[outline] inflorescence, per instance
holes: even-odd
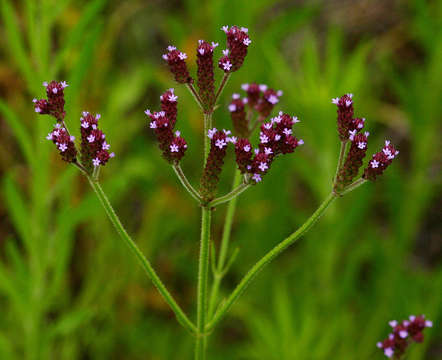
[[[332,103],[337,105],[337,121],[339,137],[344,146],[350,141],[350,148],[346,156],[343,164],[338,170],[334,187],[335,192],[339,193],[349,186],[358,174],[361,167],[367,151],[368,132],[361,132],[365,124],[365,118],[354,118],[353,99],[353,94],[346,94],[339,98],[332,99]],[[385,145],[381,151],[373,155],[362,175],[362,179],[372,181],[376,180],[377,176],[381,175],[399,153],[390,143],[390,141],[385,141]]]
[[[81,145],[78,152],[75,142],[75,137],[70,134],[64,122],[65,114],[65,109],[64,90],[68,85],[65,81],[59,82],[53,81],[49,83],[45,82],[42,85],[46,88],[47,99],[33,100],[35,111],[42,115],[49,115],[57,119],[53,129],[46,138],[54,143],[59,151],[61,158],[65,161],[76,165],[89,175],[92,175],[93,171],[100,166],[104,166],[110,158],[114,157],[114,152],[109,152],[110,146],[106,141],[104,133],[98,129],[98,122],[100,115],[93,116],[87,112],[83,112],[80,119]],[[78,159],[77,154],[80,153],[80,162]]]
[[[247,93],[243,99],[239,94],[234,94],[228,108],[232,119],[235,137],[229,130],[208,129],[207,135],[210,141],[208,154],[201,179],[199,193],[204,203],[214,199],[220,175],[229,144],[233,144],[238,168],[244,177],[244,183],[252,185],[257,184],[268,171],[276,156],[293,152],[296,147],[303,144],[303,140],[295,138],[292,127],[298,121],[297,117],[282,113],[266,121],[283,92],[274,90],[265,85],[251,84],[242,84],[242,89]],[[218,43],[199,40],[196,48],[197,80],[198,92],[193,86],[194,81],[188,70],[186,62],[187,55],[172,46],[168,46],[168,52],[162,56],[167,62],[171,72],[178,83],[186,84],[199,103],[205,114],[211,115],[220,91],[230,73],[238,70],[243,65],[251,40],[245,27],[225,26],[221,28],[226,34],[227,49],[222,51],[222,56],[218,61],[218,66],[225,74],[219,90],[215,94],[214,60],[214,50],[218,47]],[[161,96],[162,111],[152,113],[149,109],[145,112],[150,118],[150,127],[154,131],[164,158],[173,165],[177,165],[184,155],[187,145],[184,139],[180,137],[179,132],[174,135],[173,130],[176,120],[176,97],[172,89]],[[254,149],[249,140],[255,128],[260,126],[259,144]]]
[[[389,324],[393,330],[385,340],[377,343],[377,347],[382,350],[388,358],[400,359],[405,352],[410,343],[415,342],[419,343],[423,341],[424,337],[422,333],[425,328],[434,326],[431,320],[426,320],[424,315],[417,316],[411,315],[408,320],[404,320],[400,323],[395,320],[390,321]]]

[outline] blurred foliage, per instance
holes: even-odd
[[[223,42],[222,24],[236,24],[248,27],[253,41],[244,67],[232,77],[215,117],[217,126],[230,127],[226,105],[231,92],[238,91],[241,83],[257,81],[285,91],[280,106],[302,119],[296,133],[305,140],[305,147],[293,155],[276,161],[265,181],[241,196],[234,225],[232,248],[239,245],[241,261],[237,260],[223,285],[224,296],[258,257],[301,224],[328,192],[338,153],[335,111],[329,100],[346,92],[355,93],[356,114],[367,118],[371,134],[369,153],[377,151],[386,136],[402,151],[398,160],[377,183],[365,185],[337,202],[309,234],[261,274],[210,339],[210,359],[383,359],[374,343],[387,335],[387,320],[424,312],[436,325],[427,331],[425,343],[413,347],[407,359],[440,359],[441,290],[442,286],[440,226],[440,122],[442,115],[442,1],[343,1],[233,1],[1,0],[0,77],[0,165],[1,185],[0,222],[0,359],[192,359],[192,339],[178,326],[169,310],[116,234],[80,173],[62,163],[44,137],[52,127],[47,117],[34,116],[31,98],[43,96],[42,80],[67,80],[67,124],[76,129],[81,109],[102,113],[102,126],[118,156],[102,170],[102,183],[125,224],[188,313],[194,314],[199,212],[155,147],[142,110],[159,107],[159,94],[174,83],[160,57],[171,41],[194,58],[198,38]],[[179,127],[191,146],[182,166],[194,184],[201,174],[202,120],[192,98],[179,86]],[[219,242],[225,206],[216,210],[213,239]],[[234,165],[223,172],[220,194],[229,190]]]

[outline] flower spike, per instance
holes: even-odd
[[[228,144],[232,140],[228,136],[230,132],[226,131],[221,131],[214,128],[209,130],[207,135],[210,140],[210,151],[205,166],[201,180],[200,189],[200,193],[203,200],[207,202],[211,201],[215,196],[220,174],[223,166]]]
[[[33,99],[34,106],[35,112],[43,115],[47,114],[52,116],[58,121],[62,121],[65,116],[64,104],[65,106],[64,93],[64,89],[69,86],[66,81],[58,82],[52,81],[49,83],[44,81],[43,85],[46,89],[47,99],[40,99],[42,100]]]
[[[372,181],[376,180],[377,176],[382,175],[386,168],[391,164],[393,160],[399,153],[399,151],[395,149],[391,144],[390,146],[390,141],[385,141],[385,145],[381,151],[373,155],[367,167],[364,171],[363,178]]]
[[[206,41],[200,40],[197,49],[197,70],[199,94],[203,105],[205,110],[209,110],[212,108],[215,97],[214,77],[213,58],[213,54],[214,48],[218,45],[214,43],[210,44]]]
[[[170,46],[166,49],[168,49],[168,53],[164,54],[163,57],[164,60],[167,61],[170,70],[174,76],[176,81],[183,84],[188,83],[193,83],[193,80],[189,74],[185,60],[188,56],[186,54],[177,50],[174,46]]]
[[[434,326],[431,320],[425,320],[424,314],[419,316],[410,316],[408,320],[404,320],[400,323],[395,320],[390,321],[389,324],[392,328],[392,333],[390,333],[386,339],[377,343],[376,346],[383,351],[384,355],[389,358],[393,357],[397,359],[401,358],[410,344],[410,343],[415,342],[419,343],[423,341],[424,337],[422,332],[425,328]]]
[[[248,35],[248,30],[245,28],[239,28],[236,26],[232,26],[229,30],[229,26],[223,26],[222,29],[226,34],[227,38],[227,44],[228,52],[224,52],[224,57],[220,59],[219,64],[221,69],[222,69],[226,72],[233,72],[238,70],[242,65],[247,54],[248,46],[252,43]]]

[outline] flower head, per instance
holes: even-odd
[[[200,40],[197,49],[197,75],[198,79],[197,83],[201,100],[205,110],[209,110],[212,108],[215,97],[214,76],[213,54],[214,48],[219,45],[214,43],[210,44],[206,41]]]
[[[177,50],[174,46],[170,46],[166,49],[168,49],[168,53],[164,54],[163,57],[164,60],[167,61],[170,70],[174,76],[176,81],[179,83],[192,83],[193,81],[189,74],[185,60],[188,56],[186,54]]]
[[[77,151],[75,147],[74,141],[74,137],[70,136],[68,132],[65,127],[57,123],[54,126],[53,132],[49,133],[46,139],[52,141],[56,146],[59,151],[59,153],[63,160],[71,163],[76,161]]]
[[[172,130],[173,129],[175,125],[177,118],[177,104],[178,96],[175,95],[173,87],[165,92],[160,96],[161,103],[161,107],[162,111],[164,111],[166,117],[169,119]]]
[[[247,117],[246,119],[245,105],[247,102],[245,98],[241,99],[239,94],[234,94],[230,103],[228,107],[231,117],[235,132],[239,137],[247,137],[249,134],[249,125]]]
[[[367,139],[369,134],[368,132],[356,134],[356,130],[350,132],[349,140],[351,141],[351,145],[345,161],[342,167],[338,172],[335,188],[336,191],[341,191],[348,185],[352,182],[352,180],[356,177],[365,157],[367,149]]]
[[[338,114],[337,120],[338,130],[339,136],[341,141],[347,141],[349,131],[354,129],[356,125],[359,126],[359,122],[353,124],[353,116],[354,112],[353,105],[352,94],[347,94],[340,97],[341,98],[335,98],[331,100],[333,104],[337,105],[337,116]]]
[[[85,111],[80,119],[81,144],[80,155],[82,165],[90,172],[92,172],[93,168],[99,166],[104,166],[111,157],[115,157],[113,153],[109,153],[110,146],[105,139],[106,137],[102,131],[98,129],[98,120],[101,118],[100,113],[94,116],[90,113]]]
[[[298,139],[292,135],[292,127],[295,122],[295,118],[287,114],[281,112],[278,116],[262,124],[260,130],[260,141],[254,155],[251,150],[251,145],[248,139],[238,139],[235,145],[236,162],[241,173],[249,173],[254,184],[261,181],[263,175],[267,173],[273,161],[278,155],[287,154],[293,152],[298,146],[303,144],[302,139]],[[255,181],[253,175],[259,175],[259,181]]]
[[[383,351],[384,355],[390,358],[393,356],[398,359],[403,355],[408,347],[413,341],[418,343],[423,341],[423,330],[427,327],[432,327],[432,322],[428,320],[425,320],[425,315],[419,316],[410,316],[409,320],[403,320],[402,322],[398,322],[395,320],[390,321],[389,324],[393,330],[386,339],[377,343],[376,346]]]
[[[215,196],[217,187],[219,180],[219,176],[221,172],[228,145],[231,141],[228,137],[229,133],[228,131],[222,131],[215,129],[210,129],[208,135],[210,139],[210,150],[201,179],[200,189],[200,193],[204,201],[211,201]]]
[[[385,141],[385,145],[381,151],[374,154],[363,174],[363,178],[372,181],[376,180],[377,176],[382,175],[386,168],[391,164],[393,160],[400,152],[394,148],[390,143],[390,141]]]
[[[238,70],[242,65],[247,54],[248,45],[252,44],[248,34],[248,30],[245,28],[240,28],[236,26],[229,27],[223,25],[222,30],[226,33],[228,53],[224,54],[224,58],[221,59],[220,64],[222,59],[223,59],[223,64],[228,64],[230,65],[225,65],[223,70],[227,72],[229,71],[233,72]]]
[[[49,83],[44,81],[43,85],[46,89],[47,99],[39,99],[41,100],[33,99],[35,112],[36,112],[42,115],[47,114],[52,116],[58,121],[63,121],[65,114],[64,107],[65,103],[64,96],[64,89],[69,85],[64,81],[60,82],[52,81]]]

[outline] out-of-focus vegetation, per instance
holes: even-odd
[[[193,339],[176,324],[174,317],[114,231],[97,200],[77,170],[60,161],[51,144],[44,139],[52,124],[48,117],[34,115],[31,99],[43,96],[42,80],[67,80],[67,125],[77,133],[81,109],[102,113],[101,124],[117,156],[102,170],[102,183],[128,229],[188,313],[194,314],[200,213],[160,154],[147,127],[143,109],[159,107],[159,93],[174,85],[179,96],[179,126],[190,145],[182,166],[195,184],[201,173],[202,121],[191,96],[174,83],[160,56],[171,42],[187,52],[192,63],[198,38],[224,42],[223,24],[248,26],[252,42],[244,67],[231,78],[214,118],[218,127],[230,127],[226,104],[231,93],[239,90],[241,83],[257,81],[284,91],[280,107],[302,119],[296,132],[307,144],[299,151],[276,161],[264,182],[240,196],[233,232],[233,247],[239,246],[241,261],[236,261],[222,288],[224,296],[259,257],[303,222],[329,191],[339,148],[332,98],[352,91],[357,115],[366,117],[370,133],[369,154],[378,151],[385,137],[393,140],[402,153],[378,182],[367,184],[337,202],[307,236],[261,273],[210,340],[209,359],[383,359],[375,343],[387,334],[387,320],[424,313],[435,322],[423,344],[413,346],[407,359],[435,359],[441,356],[440,334],[442,273],[441,269],[440,186],[440,121],[442,117],[442,1],[432,1],[273,1],[269,0],[231,1],[2,0],[0,36],[0,164],[1,186],[0,221],[0,359],[192,359]],[[219,242],[226,206],[220,206],[214,215],[213,239]],[[234,163],[224,169],[220,193],[229,191]]]

